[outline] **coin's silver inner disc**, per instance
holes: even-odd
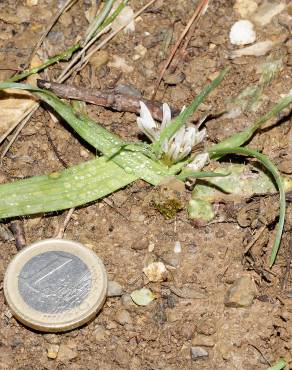
[[[83,261],[75,255],[61,251],[47,251],[31,258],[22,268],[19,275],[18,284],[19,291],[23,299],[29,306],[38,311],[51,314],[62,313],[75,307],[80,305],[88,295],[90,291],[92,282],[91,272]]]

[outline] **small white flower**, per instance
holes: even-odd
[[[209,156],[208,153],[200,153],[202,154],[198,154],[191,163],[189,163],[186,167],[194,171],[199,171],[206,165],[209,160]]]
[[[166,158],[173,163],[179,162],[191,153],[192,148],[199,143],[202,142],[206,135],[206,129],[199,131],[197,126],[189,126],[183,125],[170,139],[165,141],[162,148]],[[140,116],[137,120],[138,126],[145,135],[153,142],[159,138],[162,131],[171,121],[171,111],[169,106],[165,102],[163,105],[163,119],[161,125],[158,125],[154,120],[149,110],[145,104],[140,101]]]

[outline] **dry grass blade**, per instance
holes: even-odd
[[[18,124],[19,126],[13,135],[13,136],[3,151],[1,155],[1,161],[5,156],[8,151],[14,142],[21,131],[28,122],[39,107],[39,103],[35,103],[26,116],[17,121],[16,125],[13,128],[13,129],[17,127]],[[3,140],[7,137],[12,130],[11,129],[9,133],[8,130],[5,134],[5,138],[3,134]],[[20,121],[22,123],[19,125]]]
[[[86,66],[90,58],[108,42],[121,31],[125,28],[126,28],[128,24],[123,24],[125,25],[120,26],[117,30],[111,33],[82,59],[79,63],[75,64],[70,70],[68,70],[68,66],[60,76],[59,75],[58,82],[63,82],[68,78],[71,76],[74,71],[80,70]],[[91,44],[103,33],[105,33],[109,28],[110,30],[110,26],[108,26],[104,29],[93,38],[79,54],[82,53],[84,56],[84,50],[86,51]],[[151,0],[143,7],[137,12],[135,13],[133,18],[135,19],[136,18],[145,11],[148,7],[152,5],[156,0]],[[70,65],[74,65],[73,60],[70,64]]]
[[[168,58],[165,63],[157,81],[151,99],[154,99],[160,84],[164,75],[174,56],[181,43],[188,32],[193,23],[199,16],[205,12],[209,3],[209,0],[201,0],[196,9],[193,15],[186,26],[180,37],[174,46]]]

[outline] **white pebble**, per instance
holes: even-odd
[[[174,247],[174,253],[181,253],[182,249],[181,244],[179,241],[176,241]]]
[[[256,39],[256,33],[255,33],[253,24],[250,21],[246,20],[240,20],[233,24],[232,28],[231,28],[229,36],[231,44],[238,45],[245,45],[253,43]]]

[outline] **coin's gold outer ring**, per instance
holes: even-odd
[[[61,239],[46,239],[32,244],[19,252],[11,261],[6,271],[4,279],[4,294],[7,302],[14,316],[22,323],[36,330],[50,332],[57,332],[70,330],[80,326],[92,319],[102,307],[106,298],[107,288],[107,274],[103,263],[95,253],[83,245],[77,242]],[[84,299],[80,305],[61,313],[51,314],[38,311],[29,306],[23,299],[18,288],[18,278],[22,268],[30,259],[38,255],[50,251],[61,251],[73,254],[85,263],[91,274],[91,288],[88,296]]]

